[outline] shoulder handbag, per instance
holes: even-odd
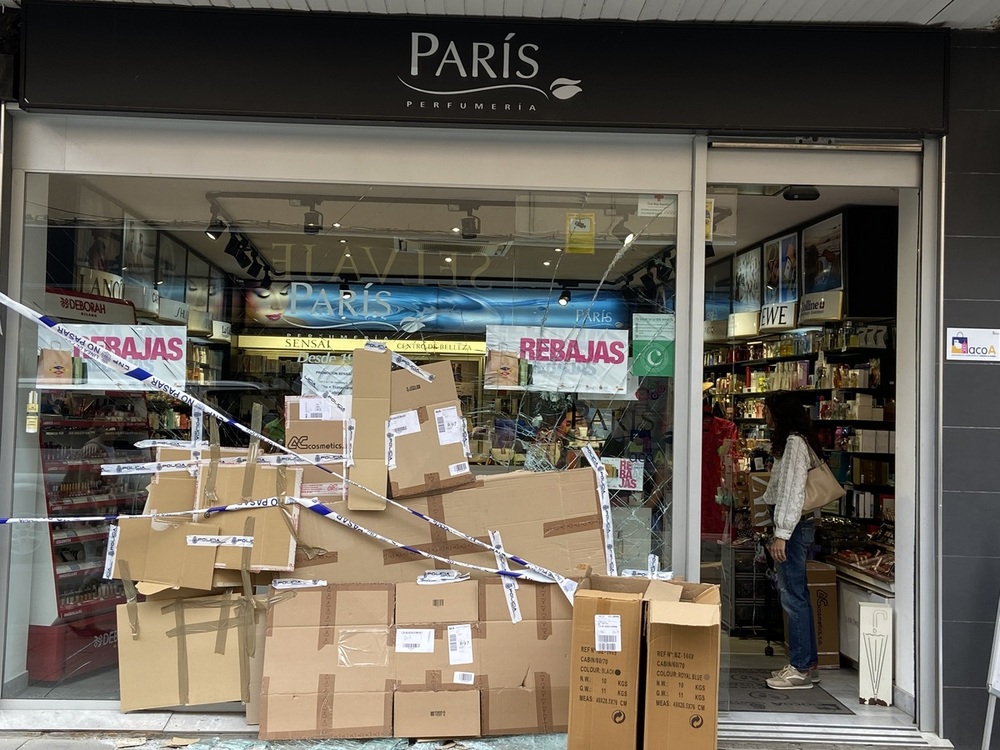
[[[811,513],[834,501],[838,500],[846,495],[846,491],[833,475],[828,465],[816,456],[810,446],[810,452],[816,464],[808,471],[805,489],[805,498],[802,511],[803,515]]]

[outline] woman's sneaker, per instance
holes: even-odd
[[[766,683],[769,688],[780,690],[811,689],[813,686],[809,672],[800,672],[792,666],[788,665],[784,669],[780,670],[779,674],[766,680]]]
[[[813,684],[817,684],[821,682],[821,677],[818,669],[815,667],[809,670],[810,679]],[[781,669],[772,671],[771,673],[771,677],[776,677],[780,676],[786,667]]]

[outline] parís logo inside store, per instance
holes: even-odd
[[[568,100],[582,92],[581,80],[558,76],[546,86],[537,56],[540,46],[530,41],[518,39],[516,32],[507,33],[501,40],[462,41],[449,40],[429,32],[413,32],[410,36],[410,82],[400,76],[399,80],[412,91],[435,97],[464,97],[462,102],[408,101],[406,106],[427,109],[460,109],[518,111],[535,111],[535,104],[527,101],[502,103],[467,101],[470,96],[499,91],[526,92],[548,99]],[[435,85],[422,84],[431,79]]]

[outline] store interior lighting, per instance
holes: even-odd
[[[303,233],[310,235],[316,235],[323,231],[323,214],[315,210],[315,205],[310,205],[309,210],[304,213]]]
[[[265,269],[264,276],[259,283],[259,288],[267,290],[272,286],[273,280],[269,269]]]
[[[219,239],[226,230],[227,226],[222,220],[218,218],[217,213],[213,210],[212,218],[208,226],[205,231],[205,233],[212,241]]]
[[[473,214],[472,210],[469,210],[466,216],[461,219],[461,237],[464,239],[476,239],[480,233],[481,229],[481,225],[480,218]]]
[[[265,269],[264,265],[261,263],[258,251],[254,249],[250,251],[251,263],[247,269],[247,272],[250,276],[255,278],[261,274]]]
[[[622,216],[616,224],[612,228],[610,232],[613,237],[623,244],[627,243],[630,237],[635,236],[631,229],[627,227],[624,216]]]
[[[351,289],[349,284],[345,281],[342,281],[339,287],[339,294],[341,299],[345,300],[349,300],[354,297],[354,293]]]
[[[560,306],[564,306],[568,305],[571,300],[571,293],[569,289],[563,289],[557,301]]]

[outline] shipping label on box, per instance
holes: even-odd
[[[398,498],[429,494],[469,484],[475,481],[469,465],[470,444],[460,402],[457,396],[451,363],[445,361],[422,365],[423,369],[435,377],[431,383],[404,369],[394,371],[391,376],[390,415],[387,432],[387,461],[392,498]]]
[[[321,397],[287,396],[285,400],[285,446],[297,453],[329,453],[347,456],[346,425],[350,416],[351,396],[329,399]],[[308,497],[344,497],[346,493],[346,461],[319,464],[328,470],[308,466],[303,468],[302,495]]]
[[[652,582],[661,586],[647,593],[645,706],[644,735],[646,747],[660,747],[672,750],[716,750],[717,741],[721,624],[719,586],[707,584]],[[677,586],[681,591],[680,600],[673,600],[665,586]]]

